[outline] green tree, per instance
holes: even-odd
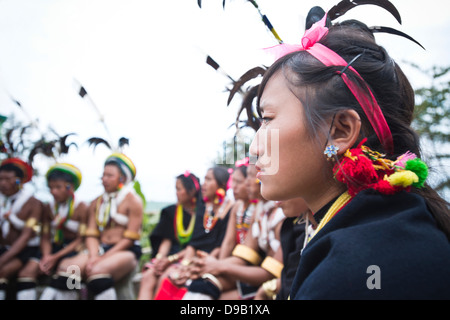
[[[435,66],[425,70],[412,63],[409,64],[425,75],[430,81],[430,86],[422,87],[415,90],[416,99],[416,103],[414,119],[412,125],[421,137],[422,143],[429,152],[426,152],[427,160],[431,166],[435,175],[436,182],[432,182],[434,188],[443,195],[448,194],[450,190],[450,95],[450,67],[441,67]]]

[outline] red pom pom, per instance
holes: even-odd
[[[378,174],[373,166],[372,161],[365,156],[360,149],[351,149],[349,154],[348,154],[343,158],[341,163],[336,164],[334,170],[336,179],[346,184],[350,195],[354,196],[360,191],[366,189],[370,185],[379,180]]]
[[[391,185],[390,184],[387,180],[380,180],[379,182],[373,185],[373,189],[383,194],[390,195],[394,194],[397,192],[397,188]]]

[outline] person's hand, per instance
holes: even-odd
[[[99,256],[90,256],[88,259],[86,266],[86,272],[89,273],[97,262],[102,258]]]
[[[154,262],[154,266],[155,272],[157,275],[161,275],[167,268],[170,264],[170,263],[167,257],[163,257],[163,258],[156,259]]]
[[[188,267],[188,266],[179,265],[170,273],[169,277],[170,279],[173,283],[174,284],[179,287],[183,286],[190,277],[190,271]]]
[[[215,257],[204,252],[197,252],[197,257],[193,261],[191,268],[191,272],[198,277],[198,275],[201,275],[205,273],[209,273],[216,276],[220,274],[221,260],[220,260]]]
[[[53,255],[45,255],[40,261],[39,265],[42,272],[48,275],[52,272],[51,271],[56,264],[57,260],[55,256]]]
[[[254,300],[270,300],[266,293],[266,292],[262,286],[260,286],[257,291],[256,296],[255,294]]]

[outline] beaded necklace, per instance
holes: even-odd
[[[194,214],[192,215],[188,226],[187,229],[184,229],[183,218],[183,206],[180,204],[178,204],[176,209],[175,220],[174,222],[175,226],[175,233],[177,237],[177,238],[181,245],[185,245],[187,243],[191,240],[195,223],[196,217],[195,211],[194,209]]]
[[[213,211],[213,204],[210,202],[208,202],[206,208],[203,221],[203,225],[205,230],[205,233],[209,233],[215,226],[219,218],[222,214],[224,209],[228,203],[228,200],[221,203],[216,215]]]
[[[54,211],[56,214],[54,221],[55,229],[54,242],[58,244],[62,243],[64,239],[63,228],[66,223],[70,220],[73,215],[74,211],[74,201],[73,197],[69,197],[66,204],[60,205],[56,202],[54,206]]]
[[[256,208],[256,204],[255,202],[251,202],[245,209],[244,211],[243,207],[244,205],[245,204],[241,203],[236,214],[236,232],[237,240],[236,238],[237,243],[241,244],[243,243],[251,222],[255,208]]]

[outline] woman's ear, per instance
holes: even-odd
[[[361,125],[361,120],[358,114],[355,110],[348,109],[337,113],[334,118],[330,132],[330,142],[335,145],[339,147],[338,155],[344,154],[347,149],[352,148],[357,141],[360,135]]]

